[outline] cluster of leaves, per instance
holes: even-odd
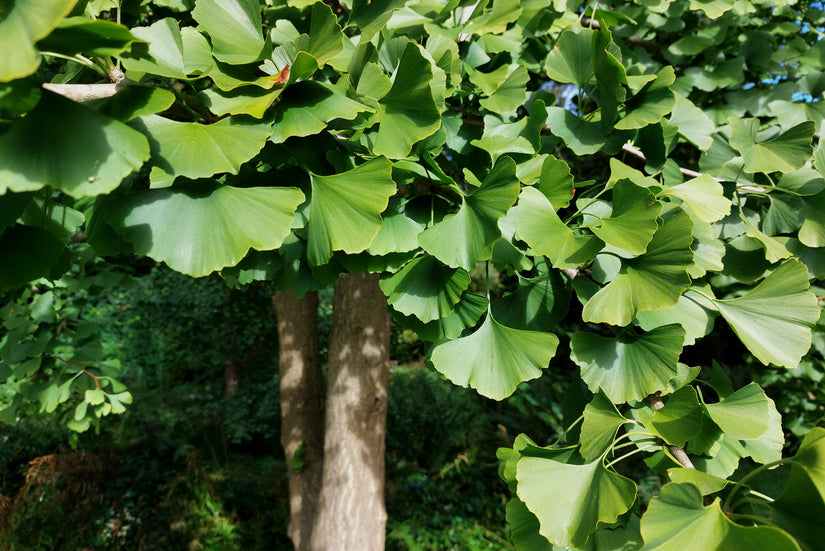
[[[558,321],[573,315],[581,329],[569,338],[570,356],[591,394],[580,408],[581,427],[570,421],[565,446],[538,447],[523,435],[502,456],[502,475],[516,494],[507,510],[517,548],[684,548],[686,540],[705,548],[814,549],[822,529],[801,519],[825,516],[822,464],[823,428],[812,429],[790,459],[782,459],[784,436],[777,407],[756,383],[736,389],[716,370],[680,363],[682,352],[724,321],[760,363],[795,369],[809,349],[821,309],[809,281],[823,276],[825,153],[818,143],[823,85],[819,9],[765,0],[628,0],[604,9],[575,0],[447,0],[355,0],[329,5],[305,0],[197,0],[189,13],[187,2],[153,2],[175,15],[129,27],[106,19],[106,2],[89,2],[83,15],[67,18],[74,0],[47,0],[34,6],[16,2],[0,22],[0,47],[11,54],[0,60],[0,202],[2,216],[0,287],[11,288],[41,276],[55,277],[67,238],[65,220],[83,231],[97,254],[138,253],[195,277],[218,271],[234,285],[267,278],[299,294],[328,285],[342,271],[383,273],[381,285],[396,320],[433,344],[427,360],[448,379],[498,401],[512,394],[521,382],[539,377],[559,348]],[[644,508],[634,482],[618,473],[622,457],[638,453],[672,481]],[[517,280],[510,293],[497,298],[472,291],[469,273],[480,262],[490,262]],[[80,104],[61,96],[100,73],[110,74],[113,96]],[[784,490],[775,500],[748,485],[752,476],[778,474],[777,463],[789,470]],[[557,106],[548,82],[576,89],[575,110]],[[625,446],[632,452],[611,460]]]
[[[19,416],[34,412],[53,413],[59,409],[67,426],[80,433],[93,425],[98,426],[101,417],[125,412],[133,398],[121,381],[121,361],[106,351],[101,340],[101,326],[95,321],[88,319],[96,298],[118,284],[125,274],[110,270],[99,271],[93,252],[86,245],[72,246],[67,259],[71,267],[65,276],[51,280],[43,278],[32,285],[5,295],[6,300],[1,313],[3,332],[0,341],[0,398],[1,403],[0,418],[4,423],[13,424]]]

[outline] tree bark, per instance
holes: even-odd
[[[288,534],[297,551],[308,551],[317,513],[322,482],[324,435],[324,381],[318,353],[318,342],[316,330],[318,298],[316,292],[308,293],[304,298],[298,299],[289,291],[277,291],[272,300],[277,319],[279,346],[280,391],[282,419],[281,424],[281,440],[287,461],[290,505],[290,519]]]
[[[343,274],[335,285],[334,307],[329,349],[323,479],[319,512],[313,532],[311,551],[379,551],[384,549],[386,514],[384,500],[385,436],[389,358],[390,318],[386,308],[386,299],[378,285],[378,276],[373,274]]]

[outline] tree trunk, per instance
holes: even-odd
[[[335,285],[334,308],[330,340],[328,365],[323,482],[318,515],[313,532],[311,550],[316,551],[379,551],[384,549],[386,514],[384,499],[384,463],[390,328],[390,318],[386,308],[386,300],[378,285],[378,276],[367,274],[343,274]]]
[[[324,435],[324,382],[318,354],[318,343],[316,331],[318,298],[316,292],[308,293],[303,299],[298,299],[289,291],[277,291],[272,300],[277,319],[279,346],[280,391],[282,419],[281,424],[281,440],[288,466],[290,509],[289,536],[298,551],[308,550],[317,514],[322,480]]]

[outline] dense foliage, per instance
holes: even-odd
[[[794,439],[786,439],[780,410],[760,385],[736,375],[743,368],[768,385],[792,369],[818,383],[822,344],[819,293],[810,283],[823,276],[825,157],[819,142],[824,90],[820,8],[809,3],[777,3],[772,0],[636,0],[602,6],[575,0],[408,0],[317,2],[305,0],[159,0],[118,7],[108,0],[6,4],[0,19],[0,175],[0,288],[9,290],[0,354],[6,402],[2,420],[71,405],[68,426],[82,431],[108,414],[122,412],[131,398],[89,326],[51,299],[73,261],[70,241],[83,240],[100,256],[135,253],[197,278],[218,271],[235,287],[265,279],[299,294],[328,285],[341,271],[382,273],[381,285],[396,321],[432,343],[426,360],[449,380],[498,401],[568,358],[580,369],[571,384],[562,433],[546,447],[523,435],[499,452],[502,476],[514,494],[506,509],[515,548],[660,549],[816,549],[823,534],[825,430],[819,413],[792,410]],[[469,273],[481,262],[503,274],[504,294],[472,287]],[[667,477],[657,496],[640,500],[639,454],[650,471]],[[721,335],[742,344],[750,356],[693,352]],[[90,87],[102,75],[112,82]]]

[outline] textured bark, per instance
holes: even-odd
[[[329,350],[323,481],[319,511],[312,537],[311,551],[379,551],[384,549],[386,514],[384,499],[384,462],[389,356],[390,321],[385,298],[378,286],[378,276],[369,274],[343,274],[335,286],[334,308]]]
[[[282,420],[281,425],[281,439],[288,465],[290,516],[288,535],[298,551],[309,550],[310,539],[317,513],[322,481],[324,434],[324,382],[318,354],[318,343],[316,331],[318,298],[316,293],[308,293],[303,299],[297,299],[291,292],[279,291],[273,296],[273,305],[276,312],[279,342],[280,388]],[[296,470],[295,456],[299,448],[303,451],[298,459],[303,463],[302,468]]]

